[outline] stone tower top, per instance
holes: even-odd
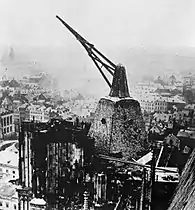
[[[109,96],[111,97],[115,97],[124,98],[130,97],[128,86],[126,74],[126,70],[125,69],[120,63],[119,65],[117,65],[115,72],[114,72],[112,84]]]

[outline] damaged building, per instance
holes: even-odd
[[[85,169],[90,162],[91,154],[93,150],[93,140],[85,135],[88,131],[88,125],[76,125],[71,122],[54,120],[49,123],[42,123],[24,122],[21,127],[19,142],[19,183],[22,188],[18,190],[19,198],[19,209],[29,209],[29,203],[33,197],[38,198],[43,198],[47,203],[50,209],[62,209],[61,205],[65,207],[68,197],[80,190],[80,185],[83,181]]]
[[[95,139],[95,146],[97,151],[105,154],[116,153],[121,153],[121,155],[127,159],[136,158],[143,150],[145,142],[145,127],[143,119],[139,102],[130,97],[127,81],[125,69],[122,65],[118,65],[115,72],[113,76],[113,80],[109,96],[104,98],[101,98],[98,104],[94,115],[94,119],[90,128],[89,135]]]
[[[47,123],[23,122],[20,129],[19,146],[19,182],[22,188],[18,189],[19,201],[19,209],[29,209],[29,205],[36,205],[33,199],[43,199],[42,204],[46,203],[49,209],[63,209],[68,206],[72,209],[71,205],[78,204],[76,209],[81,209],[80,204],[84,204],[84,209],[88,209],[87,196],[91,202],[106,204],[109,200],[116,205],[120,200],[119,198],[126,186],[130,186],[135,184],[132,177],[129,179],[128,173],[129,169],[121,173],[119,168],[115,168],[116,166],[102,160],[100,155],[111,155],[116,154],[127,161],[133,158],[137,158],[146,152],[147,140],[145,133],[145,128],[140,106],[139,102],[130,97],[125,68],[121,65],[116,65],[107,58],[91,44],[82,37],[60,18],[56,16],[73,34],[86,50],[110,88],[109,96],[100,99],[91,124],[75,122],[71,122],[64,120],[58,120],[54,119]],[[131,191],[127,190],[122,200],[127,200],[130,192],[136,190],[137,196],[131,200],[135,201],[133,205],[138,209],[140,204],[141,177],[139,177],[137,182],[139,186],[133,186]],[[112,85],[102,70],[103,66],[112,76]]]

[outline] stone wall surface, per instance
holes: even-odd
[[[95,139],[95,146],[97,150],[97,152],[100,152],[104,154],[109,153],[110,149],[110,139],[112,131],[112,119],[114,111],[114,104],[112,101],[102,98],[99,102],[96,109],[94,116],[94,119],[92,123],[91,127],[89,131],[89,135]],[[104,122],[105,119],[105,124]]]
[[[174,195],[171,203],[168,209],[169,210],[194,210],[195,208],[195,165],[195,150],[194,150],[188,160],[185,166],[183,171],[177,188]]]
[[[145,133],[144,124],[141,112],[140,106],[138,102],[132,99],[127,99],[129,100],[122,100],[116,103],[115,105],[115,109],[113,115],[112,140],[111,138],[112,143],[111,150],[112,148],[112,152],[122,152],[124,157],[127,159],[133,158],[137,158],[138,153],[141,152],[144,139],[145,138],[144,133]]]
[[[96,109],[95,113],[95,117],[90,129],[89,134],[91,137],[95,138],[95,143],[96,151],[105,154],[113,153],[122,152],[124,158],[126,159],[137,158],[139,153],[143,150],[144,143],[146,138],[145,133],[145,128],[144,123],[141,112],[141,109],[138,101],[131,99],[123,99],[116,102],[105,98],[101,98],[99,102]]]

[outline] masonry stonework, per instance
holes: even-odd
[[[95,138],[95,145],[97,153],[105,154],[116,153],[121,152],[125,159],[129,159],[138,157],[140,152],[142,152],[145,141],[145,131],[144,122],[142,117],[141,110],[139,102],[131,98],[124,98],[116,101],[111,97],[109,98],[101,98],[97,106],[95,113],[94,121],[92,123],[89,133],[91,137]]]

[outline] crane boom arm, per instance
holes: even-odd
[[[111,84],[106,76],[103,71],[102,68],[103,67],[113,76],[116,69],[116,65],[111,61],[104,55],[98,50],[94,47],[94,45],[89,42],[84,38],[76,31],[63,20],[58,16],[55,17],[72,33],[85,49],[90,57],[93,61],[103,77],[109,86],[110,88],[111,86]]]

